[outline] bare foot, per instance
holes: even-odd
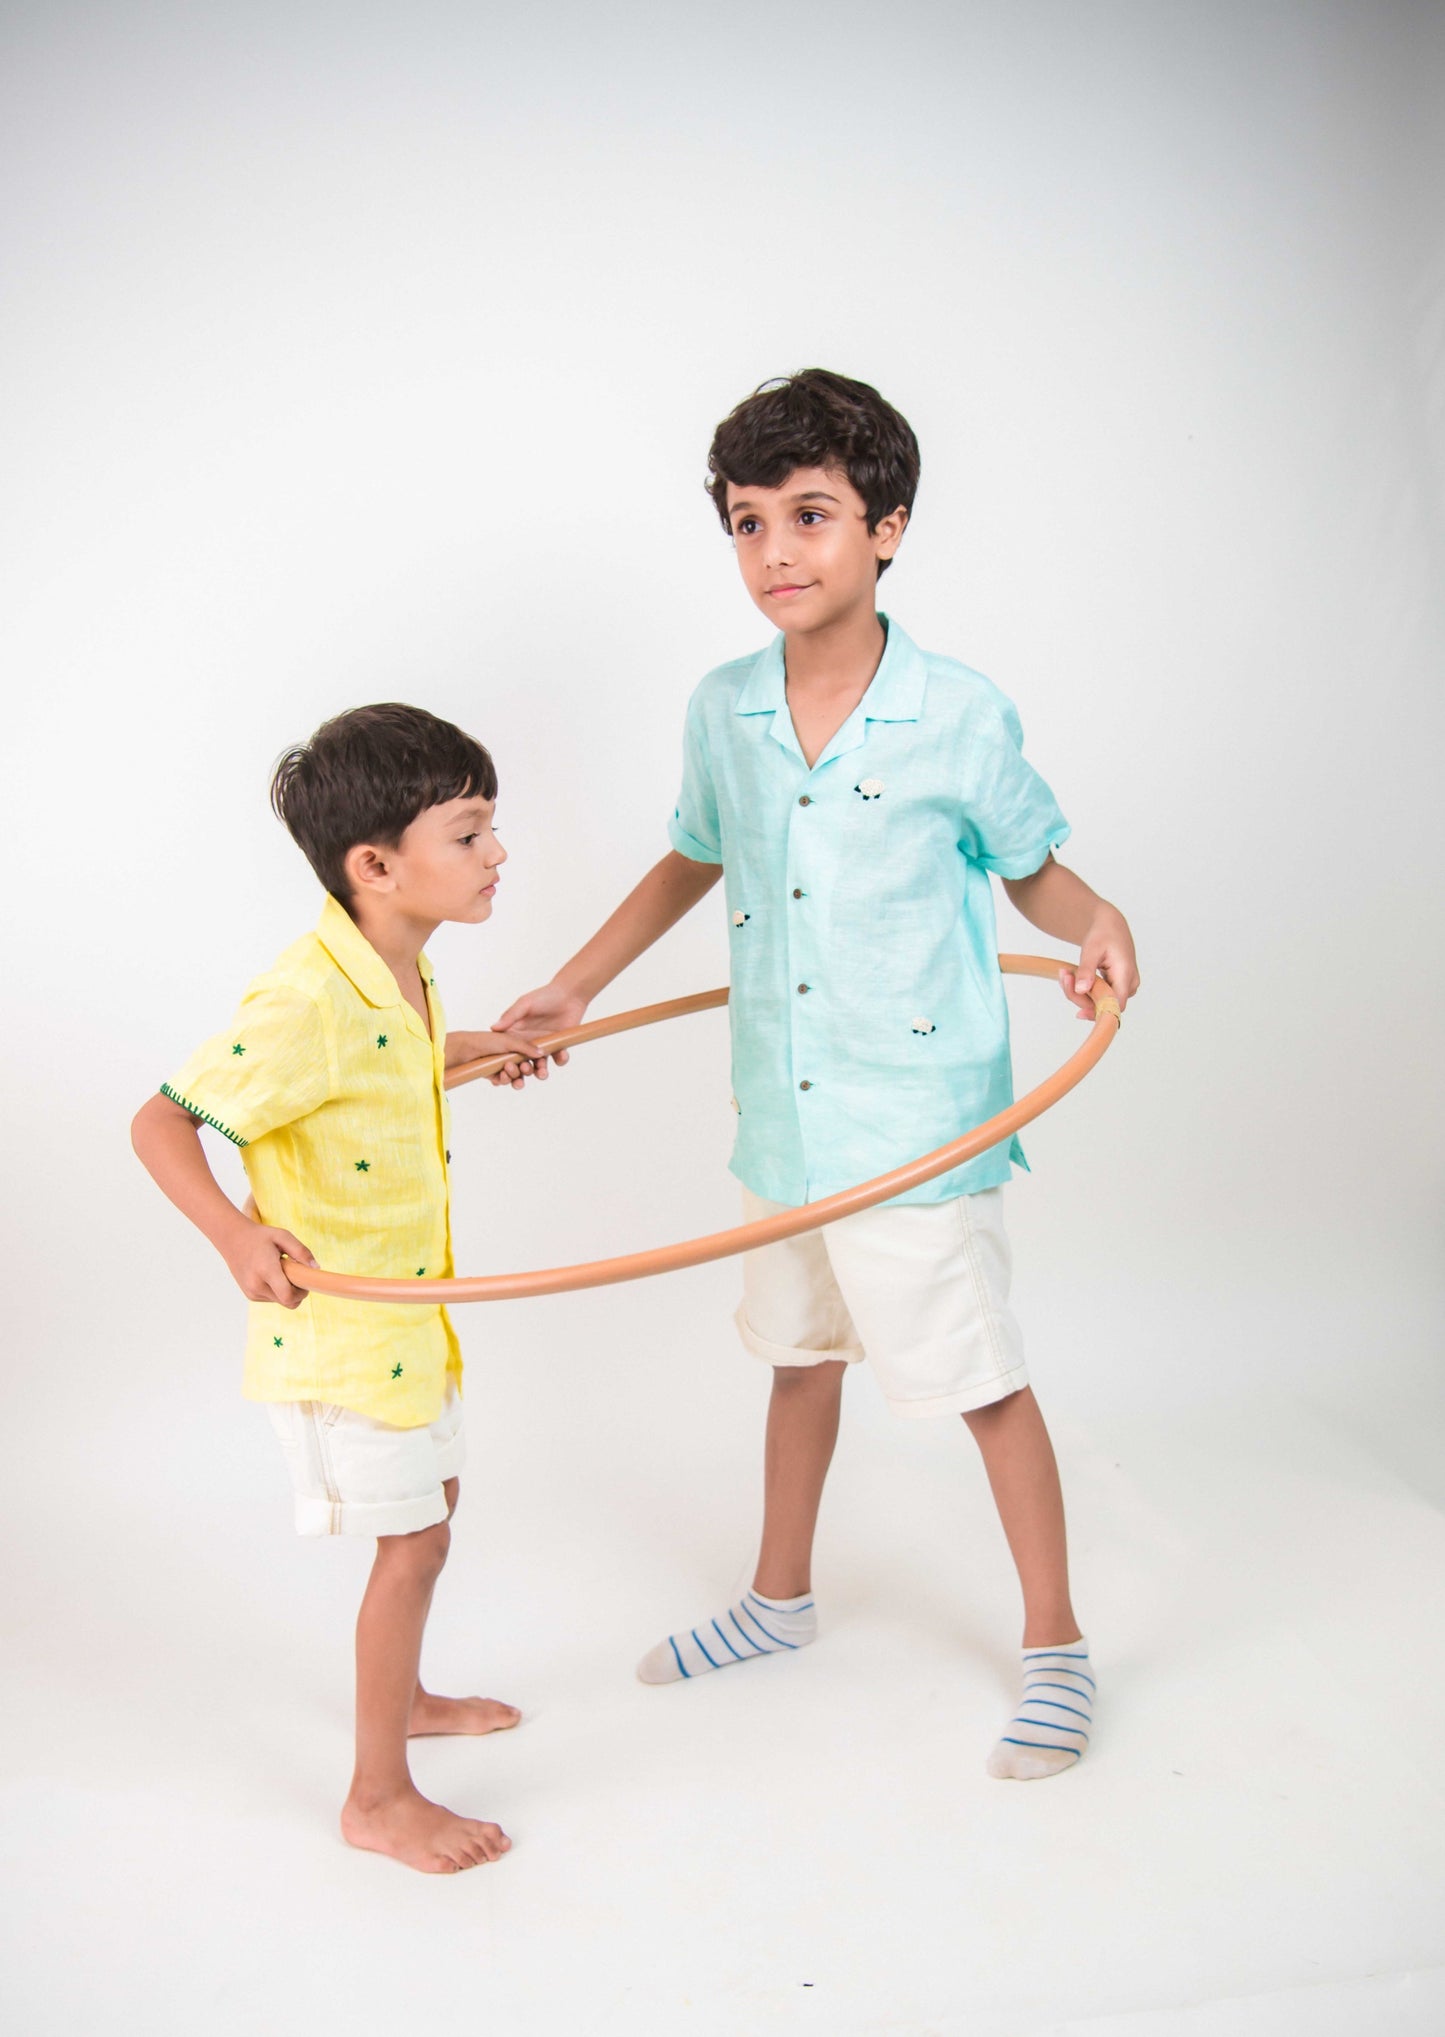
[[[382,1800],[362,1799],[354,1790],[341,1811],[342,1836],[353,1846],[386,1854],[422,1872],[450,1874],[499,1859],[512,1844],[497,1825],[463,1817],[423,1797],[413,1786]]]
[[[411,1709],[408,1730],[410,1736],[449,1734],[483,1735],[512,1729],[519,1723],[522,1715],[516,1707],[499,1701],[474,1697],[450,1698],[437,1696],[418,1688]]]

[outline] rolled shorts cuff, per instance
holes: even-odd
[[[995,1403],[1020,1391],[1030,1383],[1026,1367],[1022,1363],[991,1380],[944,1395],[927,1399],[909,1400],[888,1399],[886,1404],[894,1415],[904,1419],[927,1418],[949,1415],[961,1415]]]
[[[348,1535],[382,1537],[415,1533],[445,1521],[449,1515],[445,1495],[439,1490],[415,1498],[380,1502],[332,1501],[318,1495],[295,1495],[295,1525],[298,1536]],[[441,1475],[448,1477],[458,1474],[449,1472]]]
[[[761,1336],[753,1329],[746,1315],[746,1303],[741,1303],[735,1312],[734,1321],[744,1347],[757,1358],[773,1366],[810,1367],[826,1362],[845,1361],[850,1364],[862,1362],[865,1356],[863,1348],[857,1344],[821,1349],[801,1349],[776,1343]]]
[[[442,1523],[449,1515],[444,1483],[459,1476],[465,1463],[466,1445],[461,1400],[454,1381],[449,1383],[443,1408],[432,1424],[408,1428],[395,1427],[340,1405],[310,1401],[267,1404],[267,1410],[291,1474],[296,1532],[303,1536],[390,1536],[412,1534]]]

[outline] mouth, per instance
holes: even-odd
[[[482,888],[480,895],[486,898],[490,898],[495,895],[498,885],[499,880],[493,880],[493,882]]]
[[[776,586],[765,589],[765,598],[771,600],[787,601],[809,591],[815,583],[783,583]]]

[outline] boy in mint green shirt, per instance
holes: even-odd
[[[718,429],[710,455],[711,491],[752,599],[780,632],[766,649],[708,673],[687,708],[683,780],[666,855],[550,984],[515,1003],[498,1027],[530,1038],[578,1023],[592,998],[724,877],[733,959],[730,1007],[737,1137],[733,1160],[748,1217],[811,1202],[934,1148],[1011,1101],[1007,1011],[997,960],[991,877],[1032,924],[1082,950],[1061,984],[1084,1020],[1094,1016],[1088,987],[1102,975],[1123,1009],[1139,982],[1125,919],[1052,856],[1070,831],[1048,787],[1024,759],[1018,715],[994,685],[965,665],[921,651],[876,606],[876,583],[901,543],[916,491],[920,456],[908,423],[868,385],[815,369],[756,391]],[[848,1366],[867,1357],[894,1411],[904,1416],[961,1415],[980,1446],[1024,1598],[1022,1698],[987,1762],[993,1775],[1031,1780],[1073,1766],[1087,1748],[1097,1682],[1070,1598],[1063,1505],[1056,1465],[1011,1311],[1002,1190],[1022,1152],[1016,1140],[888,1204],[745,1256],[738,1324],[745,1347],[772,1366],[761,1551],[751,1586],[733,1604],[662,1640],[638,1665],[644,1682],[674,1682],[811,1643],[817,1631],[810,1553]]]

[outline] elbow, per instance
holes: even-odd
[[[133,1152],[144,1162],[148,1131],[152,1115],[152,1097],[135,1113],[130,1123],[130,1141]]]

